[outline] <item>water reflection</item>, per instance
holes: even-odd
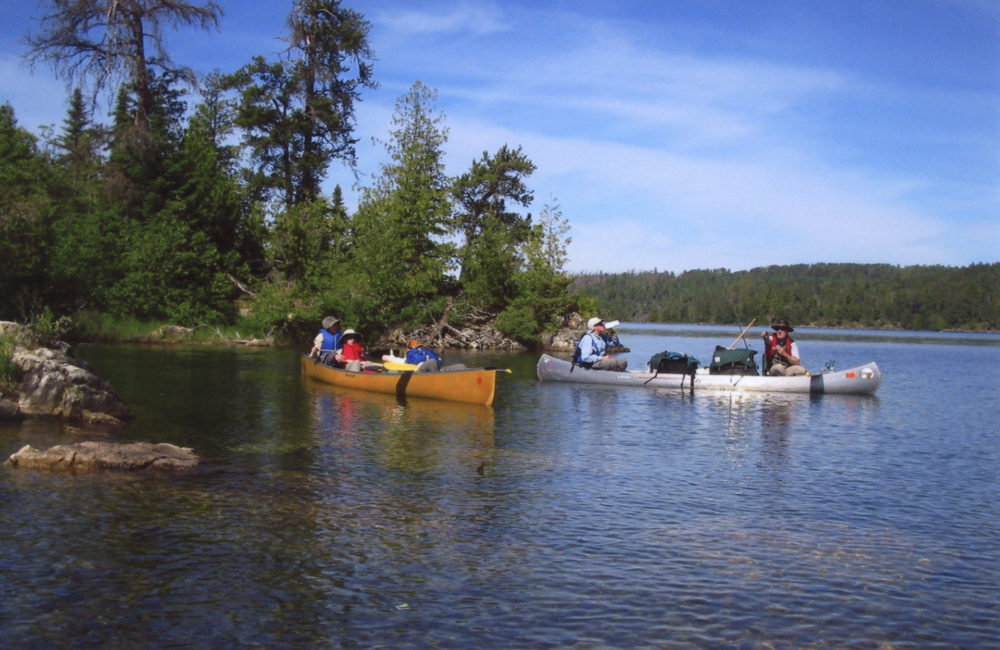
[[[0,631],[9,647],[323,647],[338,646],[447,647],[856,647],[990,647],[996,639],[1000,448],[995,397],[1000,348],[977,346],[959,356],[979,359],[992,375],[942,379],[926,369],[952,367],[956,355],[950,345],[811,344],[815,358],[877,358],[888,370],[880,397],[748,395],[707,391],[624,389],[539,382],[532,373],[537,354],[499,358],[516,372],[498,382],[495,407],[412,400],[302,382],[297,351],[260,352],[94,349],[95,365],[139,415],[116,439],[162,440],[193,447],[208,458],[214,470],[173,478],[53,475],[0,468],[0,583]],[[708,350],[718,342],[702,336],[667,344],[658,338],[629,334],[633,366],[661,349]],[[24,439],[76,435],[28,423],[0,428],[0,444],[11,454]]]
[[[399,401],[395,396],[330,386],[306,379],[305,384],[312,407],[314,429],[321,440],[340,440],[339,446],[353,447],[357,436],[367,437],[365,445],[372,445],[385,466],[417,472],[461,462],[466,465],[471,461],[485,463],[491,461],[494,444],[494,412],[491,406],[414,398]]]

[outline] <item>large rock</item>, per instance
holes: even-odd
[[[94,373],[87,364],[59,351],[46,348],[31,350],[16,348],[11,358],[22,370],[21,380],[16,387],[18,408],[22,414],[56,416],[79,422],[113,424],[121,423],[133,417],[130,410],[110,386]]]
[[[4,397],[0,397],[0,421],[17,421],[22,420],[23,416],[16,402],[13,401]]]
[[[194,334],[194,330],[190,328],[174,325],[164,325],[151,332],[148,339],[152,342],[178,342],[187,341],[193,338]]]
[[[572,352],[581,336],[587,331],[586,325],[586,321],[580,314],[572,313],[564,319],[563,326],[556,332],[543,334],[541,345],[542,349],[550,351],[568,352]]]
[[[171,444],[92,442],[82,442],[68,445],[59,445],[39,451],[28,444],[9,457],[6,463],[12,467],[64,471],[89,471],[106,470],[151,471],[161,470],[172,471],[193,469],[201,460],[191,449],[179,447]]]

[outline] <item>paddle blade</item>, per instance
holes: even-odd
[[[414,364],[410,364],[402,362],[386,361],[384,364],[385,369],[392,371],[413,371],[417,370],[420,366]]]

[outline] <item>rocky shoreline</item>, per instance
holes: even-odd
[[[133,415],[120,396],[85,363],[70,356],[68,345],[60,344],[56,347],[44,347],[34,337],[28,328],[13,322],[0,322],[0,334],[5,340],[5,362],[8,374],[0,392],[0,421],[18,421],[30,417],[48,417],[79,425],[92,425],[117,427],[132,419]],[[143,470],[188,468],[198,463],[192,451],[168,445],[151,445],[147,443],[81,442],[74,445],[60,445],[44,450],[36,450],[27,444],[6,460],[5,466],[54,470],[91,471],[105,469]]]
[[[55,348],[36,346],[27,328],[16,323],[1,322],[0,334],[9,337],[14,343],[10,358],[17,375],[0,396],[0,419],[15,420],[28,416],[45,416],[62,418],[70,422],[113,425],[123,424],[132,418],[132,413],[124,402],[110,386],[93,372],[89,365],[71,356],[66,345]]]
[[[395,349],[405,351],[407,342],[412,339],[420,341],[422,345],[437,350],[459,349],[474,350],[498,350],[515,352],[536,349],[547,351],[572,351],[579,337],[586,331],[586,320],[580,315],[574,313],[567,317],[559,330],[553,333],[544,333],[537,346],[530,348],[506,336],[489,322],[457,327],[444,323],[412,330],[395,329],[371,343],[370,348],[374,350],[384,350]]]
[[[76,424],[118,427],[132,419],[133,415],[119,395],[84,362],[72,357],[69,344],[56,342],[45,345],[35,337],[28,327],[12,322],[0,322],[0,336],[13,345],[6,350],[13,373],[5,384],[0,384],[0,421],[18,421],[30,417],[49,417]],[[27,444],[5,461],[7,467],[70,471],[124,470],[144,472],[151,469],[188,469],[198,464],[199,460],[192,450],[163,443],[122,443],[103,441],[59,445],[40,451]],[[408,339],[416,339],[430,347],[441,350],[450,349],[522,351],[529,348],[504,335],[489,322],[457,327],[442,322],[433,327],[407,331],[395,330],[369,345],[374,350],[405,350]],[[554,351],[571,351],[585,326],[583,317],[573,314],[558,332],[544,336],[537,347]],[[183,343],[190,342],[192,331],[187,328],[164,326],[151,335],[147,343]],[[273,341],[255,341],[232,342],[244,345],[272,345]]]

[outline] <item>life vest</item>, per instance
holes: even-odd
[[[320,329],[319,334],[323,336],[322,346],[320,350],[320,355],[329,352],[333,352],[339,348],[340,340],[342,336],[340,332],[332,333],[325,329]]]
[[[591,336],[594,343],[592,347],[598,356],[602,356],[606,349],[607,344],[601,337],[591,332],[587,332],[579,338],[575,347],[573,357],[573,365],[578,365],[588,369],[592,367],[595,362],[585,362],[581,360],[582,353],[581,344],[585,337]]]
[[[352,360],[366,360],[367,356],[364,351],[362,345],[355,340],[353,340],[343,344],[342,349],[342,354],[345,359],[349,361]]]
[[[769,369],[771,367],[777,346],[777,336],[774,334],[770,334],[764,339],[765,345],[765,369]],[[793,339],[788,335],[786,335],[784,348],[787,354],[791,355]]]
[[[417,365],[425,361],[430,360],[438,361],[440,366],[440,358],[436,353],[431,350],[418,347],[408,349],[405,359],[407,363]]]

